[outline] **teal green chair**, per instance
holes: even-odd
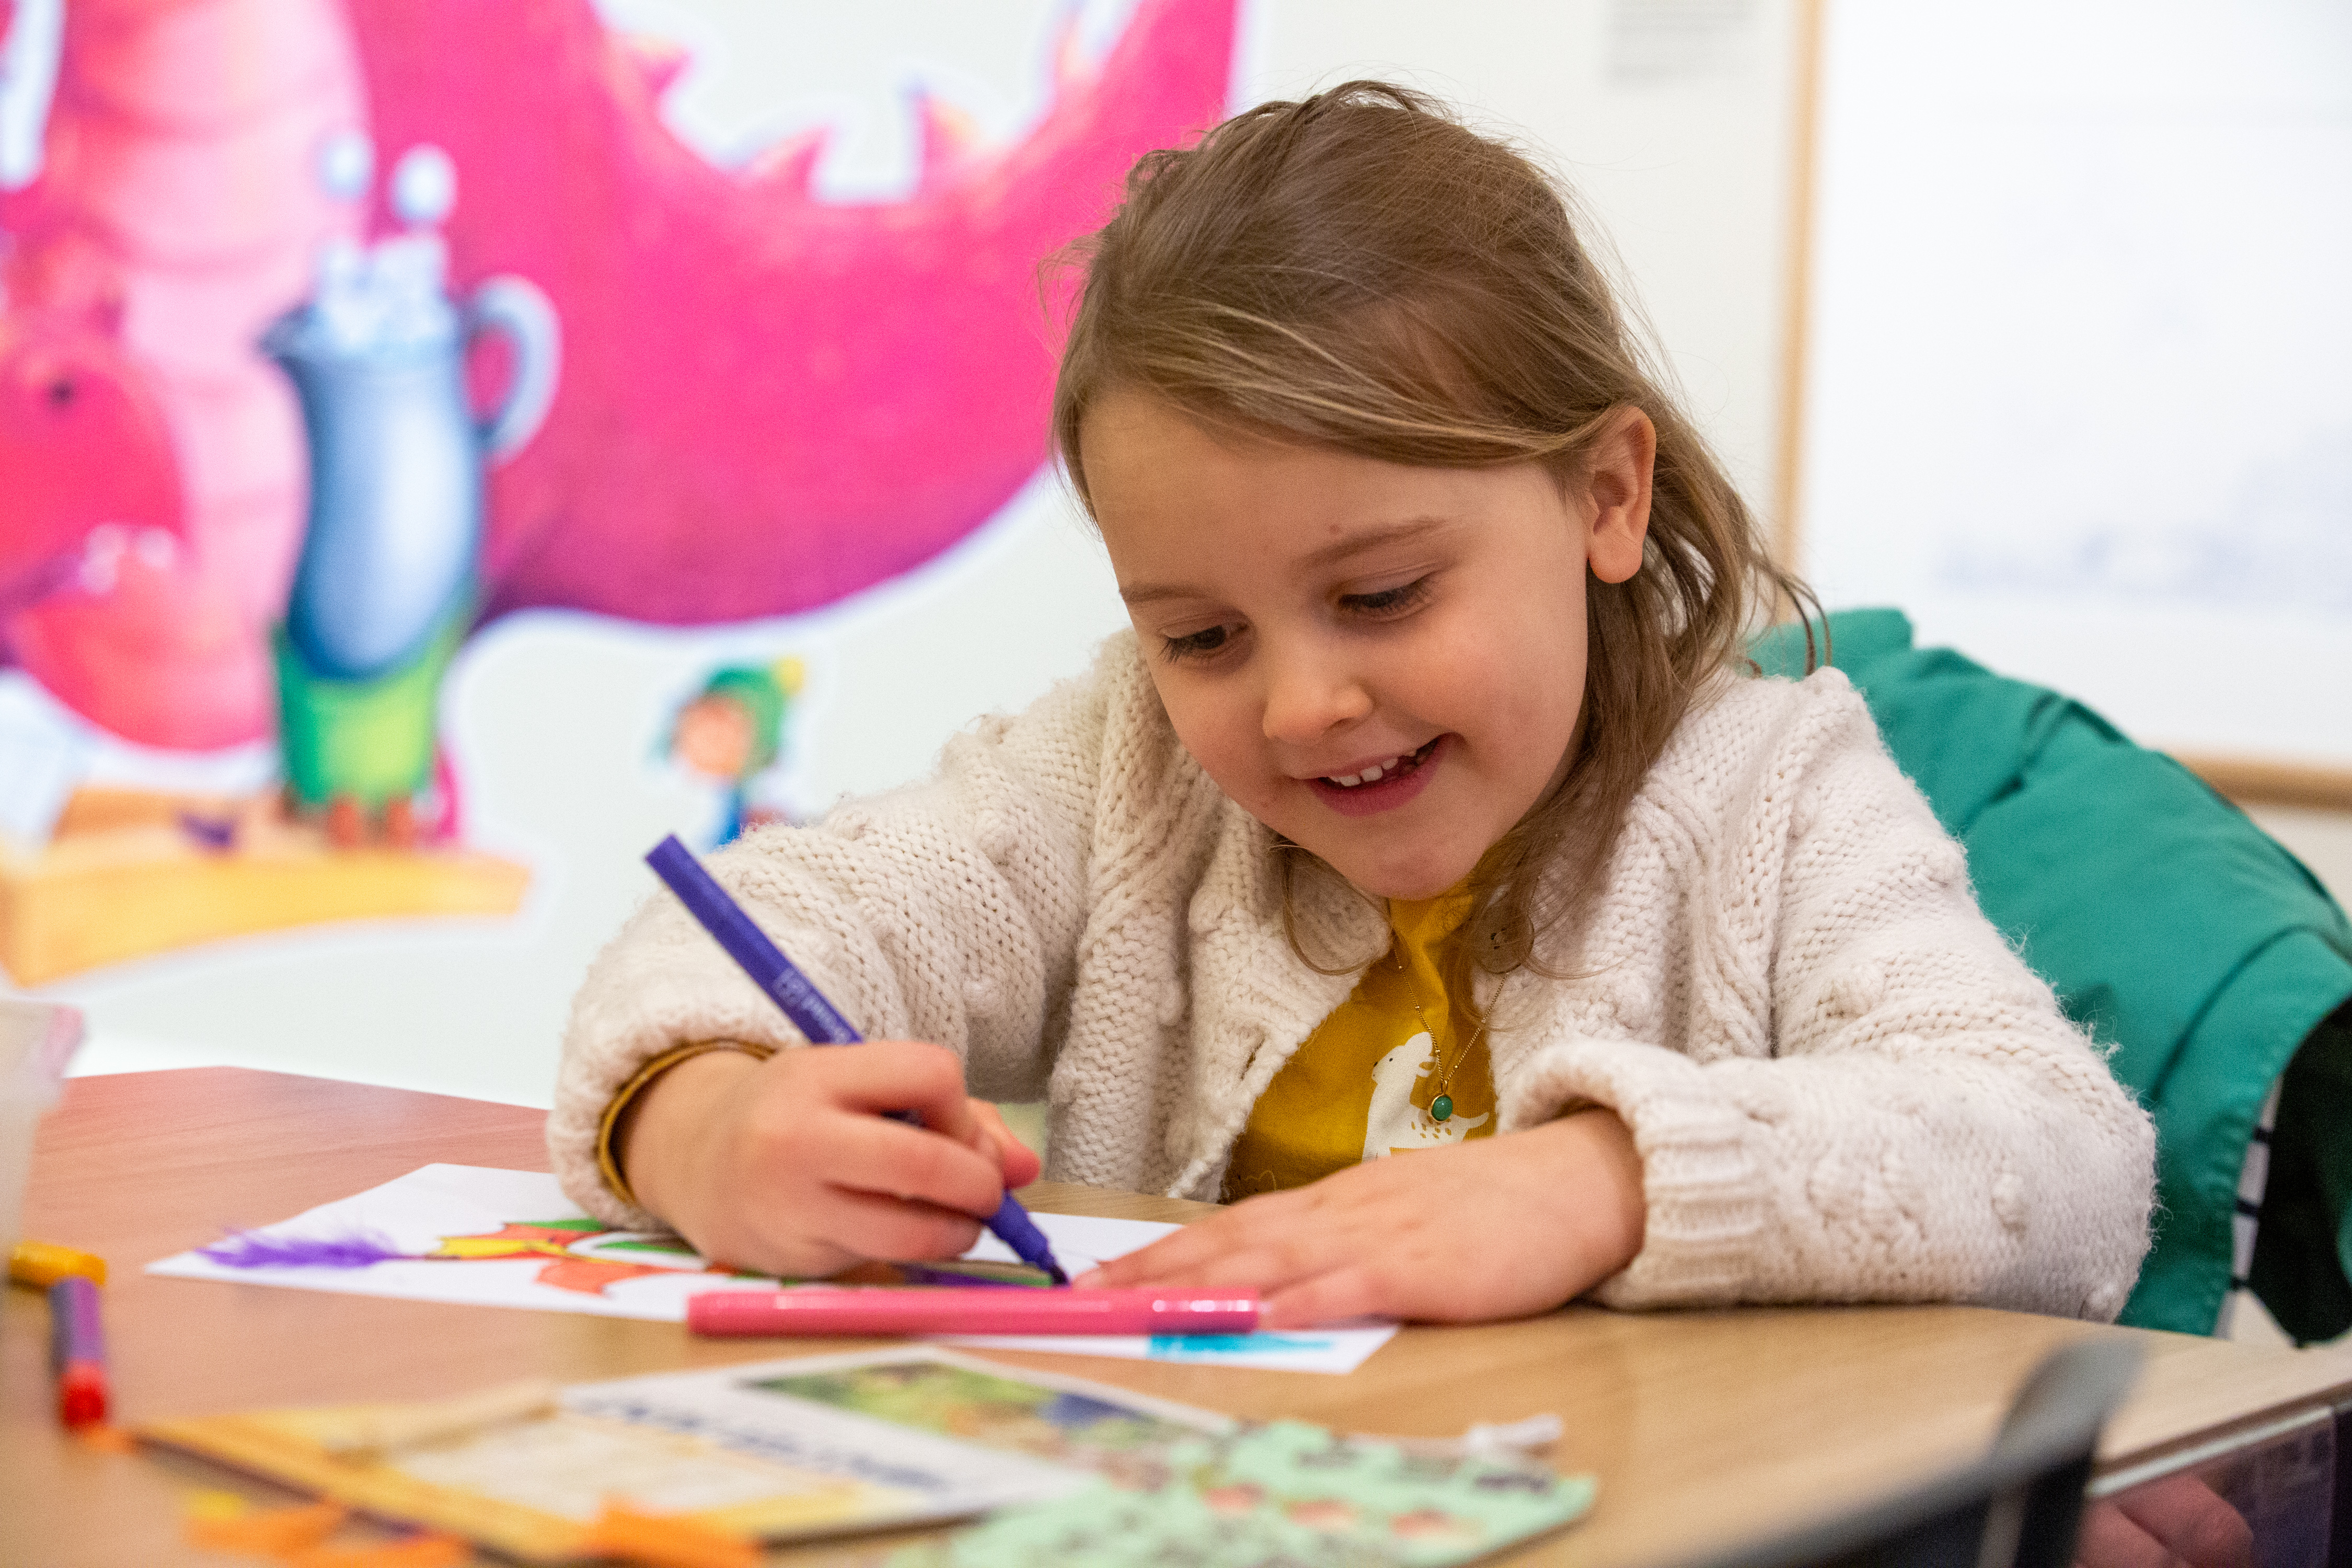
[[[2275,1320],[2300,1342],[2335,1337],[2352,1325],[2352,927],[2313,875],[2236,808],[2170,758],[2137,746],[2088,709],[2049,689],[1997,676],[1949,649],[1914,647],[1909,621],[1896,610],[1843,611],[1827,617],[1832,659],[1862,691],[1895,760],[1965,849],[1984,911],[2054,988],[2067,1015],[2112,1048],[2115,1071],[2152,1110],[2159,1135],[2156,1242],[2121,1321],[2140,1327],[2211,1333],[2232,1284],[2241,1180],[2266,1098],[2281,1086],[2249,1280]],[[1801,675],[1807,647],[1801,626],[1771,629],[1750,650],[1768,673]]]

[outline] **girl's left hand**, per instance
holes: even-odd
[[[1640,1159],[1628,1129],[1612,1111],[1592,1109],[1526,1131],[1365,1162],[1298,1189],[1252,1197],[1078,1279],[1078,1286],[1255,1288],[1264,1300],[1260,1323],[1269,1329],[1304,1326],[1361,1316],[1426,1321],[1474,1321],[1524,1316],[1559,1307],[1628,1265],[1640,1249],[1645,1216]]]

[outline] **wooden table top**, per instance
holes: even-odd
[[[1853,1308],[1623,1314],[1575,1306],[1536,1320],[1483,1326],[1410,1328],[1347,1377],[988,1351],[990,1358],[1071,1373],[1246,1417],[1293,1416],[1359,1433],[1439,1436],[1549,1412],[1566,1422],[1552,1462],[1601,1478],[1594,1514],[1516,1561],[1568,1564],[1639,1563],[1677,1557],[1843,1506],[1981,1450],[2017,1382],[2047,1349],[2078,1335],[2137,1333],[2149,1351],[2149,1368],[2102,1447],[2102,1468],[2141,1468],[2352,1396],[2352,1352],[2275,1351],[1971,1308]],[[37,1142],[25,1233],[101,1253],[113,1269],[105,1299],[118,1422],[264,1406],[437,1396],[532,1373],[574,1382],[794,1354],[782,1342],[696,1341],[680,1325],[148,1278],[142,1265],[217,1237],[225,1226],[268,1224],[438,1161],[544,1172],[541,1111],[242,1068],[205,1068],[72,1080]],[[63,1437],[51,1418],[45,1307],[37,1292],[11,1289],[0,1325],[0,1561],[55,1564],[236,1561],[197,1552],[182,1540],[186,1491],[200,1487],[274,1494],[189,1458],[100,1453]],[[1039,1183],[1024,1198],[1048,1211],[1183,1221],[1208,1205]],[[806,1353],[857,1347],[833,1340]]]

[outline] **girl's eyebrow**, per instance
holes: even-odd
[[[1304,557],[1300,564],[1311,567],[1327,566],[1388,545],[1412,542],[1427,535],[1449,527],[1454,520],[1440,516],[1421,516],[1360,531],[1329,543]]]
[[[1202,591],[1171,584],[1147,584],[1121,587],[1119,592],[1122,601],[1130,605],[1134,605],[1173,599],[1202,596]]]
[[[1298,564],[1307,569],[1326,568],[1364,552],[1400,543],[1410,543],[1451,526],[1454,520],[1440,516],[1423,516],[1372,527],[1346,535],[1302,557]],[[1202,590],[1172,584],[1145,583],[1120,586],[1120,599],[1130,606],[1172,599],[1204,596]]]

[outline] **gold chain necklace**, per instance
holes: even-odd
[[[1449,1121],[1454,1113],[1454,1104],[1450,1093],[1451,1079],[1486,1032],[1486,1021],[1482,1018],[1466,1044],[1456,1052],[1451,1066],[1440,1063],[1441,1070],[1435,1085],[1437,1090],[1427,1110],[1433,1121],[1442,1124]],[[1428,1025],[1422,1003],[1415,1001],[1412,1005],[1423,1033],[1430,1037],[1434,1049],[1434,1033]],[[1400,952],[1394,965],[1396,973],[1402,976],[1406,973],[1406,966]]]

